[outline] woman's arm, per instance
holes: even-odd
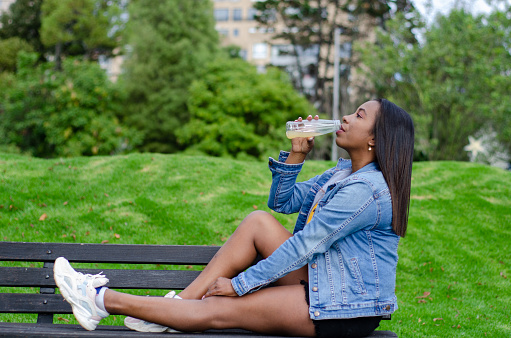
[[[304,182],[296,182],[297,177],[302,168],[303,163],[294,164],[286,162],[291,154],[287,152],[281,151],[278,161],[272,158],[269,159],[269,168],[272,173],[272,183],[269,194],[268,203],[269,208],[277,212],[287,214],[295,213],[301,210],[303,201],[315,182],[319,179],[320,175],[314,177]]]
[[[302,202],[310,188],[315,182],[319,176],[302,183],[296,183],[296,178],[300,171],[308,154],[314,148],[314,137],[304,138],[291,138],[291,150],[289,153],[281,152],[278,162],[270,158],[269,165],[273,179],[268,202],[268,206],[275,211],[288,214],[298,212],[302,206]],[[307,118],[310,122],[313,118],[310,114]],[[303,121],[301,117],[295,121]],[[320,119],[317,114],[314,119]]]

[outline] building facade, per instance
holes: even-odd
[[[257,0],[213,0],[214,4],[214,15],[216,22],[216,29],[221,37],[222,45],[235,45],[241,48],[240,56],[261,69],[269,63],[270,63],[271,51],[270,43],[273,32],[258,27],[258,23],[254,19],[255,11],[252,7]]]
[[[297,61],[295,57],[291,55],[293,47],[286,42],[273,39],[276,30],[285,29],[282,25],[277,24],[275,28],[270,28],[258,27],[258,22],[253,18],[257,13],[252,4],[260,0],[213,0],[214,4],[214,16],[217,23],[215,27],[220,36],[222,45],[235,45],[241,48],[240,55],[242,58],[255,65],[262,72],[267,65],[272,65],[284,69],[294,77],[298,76],[297,65]],[[317,64],[317,48],[312,47],[310,50],[302,51],[300,61],[303,68]],[[315,80],[306,73],[302,81],[305,92],[314,86]]]

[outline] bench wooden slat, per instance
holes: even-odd
[[[112,288],[127,289],[171,289],[182,290],[187,286],[199,275],[200,271],[176,270],[130,270],[126,269],[122,270],[98,269],[77,269],[77,271],[89,274],[96,274],[102,272],[109,280],[108,287]],[[53,269],[41,268],[5,267],[0,267],[0,286],[15,287],[56,287],[53,276]]]
[[[65,257],[71,262],[91,262],[114,263],[155,264],[169,264],[206,265],[220,248],[217,246],[200,246],[166,245],[110,244],[86,244],[66,243],[37,243],[15,242],[0,242],[0,261],[29,261],[40,262],[53,261],[60,256]]]
[[[0,293],[0,312],[5,313],[60,313],[58,314],[67,313],[72,313],[71,307],[63,298],[61,294],[36,294],[14,293]]]
[[[0,337],[4,336],[11,337],[84,337],[98,336],[113,337],[125,336],[140,337],[162,337],[162,333],[142,333],[131,330],[124,326],[99,325],[95,331],[86,331],[81,326],[72,324],[31,324],[15,325],[15,323],[0,323]],[[209,330],[203,333],[172,333],[172,337],[186,338],[189,337],[214,337],[218,338],[223,337],[233,337],[240,334],[244,335],[262,337],[275,337],[273,336],[260,335],[249,331],[237,329],[227,329],[225,330]]]
[[[0,337],[33,337],[42,338],[65,337],[89,337],[93,336],[110,337],[128,336],[129,337],[157,337],[170,336],[160,333],[143,333],[132,331],[125,327],[101,325],[94,331],[86,331],[78,325],[64,324],[27,324],[17,325],[14,323],[0,323]],[[218,338],[229,338],[243,336],[265,338],[275,338],[275,336],[271,336],[259,334],[248,331],[236,329],[227,329],[225,330],[209,330],[202,333],[171,333],[172,338],[207,338],[211,337]],[[390,331],[376,331],[366,338],[397,338],[396,334]]]

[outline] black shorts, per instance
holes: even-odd
[[[378,327],[382,317],[377,315],[376,317],[363,317],[344,319],[313,320],[316,333],[316,337],[320,338],[327,337],[334,337],[338,338],[343,337],[364,337],[370,334]],[[304,285],[307,304],[310,306],[309,295],[309,286],[308,282],[302,280],[300,284]]]

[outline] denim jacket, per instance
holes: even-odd
[[[284,164],[289,154],[281,151],[278,162],[270,157],[269,165],[273,178],[268,204],[271,209],[286,214],[299,212],[293,236],[285,242],[270,256],[232,279],[231,283],[238,296],[253,292],[279,279],[288,273],[308,264],[310,304],[309,310],[310,318],[315,320],[375,316],[393,313],[398,307],[395,292],[396,269],[398,258],[397,253],[399,238],[392,230],[392,209],[390,192],[377,163],[371,163],[351,174],[351,161],[340,159],[335,167],[305,182],[296,183],[296,178],[304,164]],[[333,175],[343,170],[346,174],[341,176],[341,180],[326,187],[326,193],[319,201],[313,217],[307,225],[306,220],[316,195],[321,188]]]

